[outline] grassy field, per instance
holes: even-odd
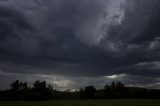
[[[160,106],[160,100],[90,100],[86,101],[57,101],[41,102],[17,102],[11,101],[13,102],[0,102],[0,106]]]

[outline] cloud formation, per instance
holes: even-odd
[[[130,76],[139,76],[143,79],[145,78],[160,78],[159,68],[160,70],[160,47],[159,49],[160,41],[160,20],[159,22],[160,14],[160,6],[159,8],[160,1],[156,0],[103,0],[54,0],[0,0],[0,68],[3,72],[25,74],[42,74],[46,75],[48,74],[74,77],[73,76],[81,77],[108,76],[114,77],[114,75],[123,75],[123,73]]]

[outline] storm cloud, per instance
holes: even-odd
[[[76,88],[81,85],[73,85],[80,79],[88,78],[94,82],[91,83],[97,85],[100,83],[110,81],[109,79],[117,80],[118,76],[122,78],[121,81],[127,80],[125,83],[129,85],[136,85],[142,86],[144,85],[149,86],[158,84],[160,75],[160,46],[160,20],[159,22],[160,14],[160,0],[90,0],[39,0],[0,0],[0,68],[1,72],[0,75],[4,77],[3,79],[9,77],[10,73],[15,77],[11,80],[21,79],[21,76],[25,76],[34,75],[31,77],[38,76],[35,78],[48,80],[40,75],[48,76],[50,78],[48,82],[55,82],[58,81],[50,77],[64,76],[66,81],[72,82],[72,88]],[[152,80],[146,84],[144,82],[148,80]],[[59,78],[60,80],[64,78]],[[110,77],[103,77],[108,76]]]

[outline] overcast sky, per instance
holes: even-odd
[[[160,0],[0,0],[0,89],[6,89],[9,87],[9,83],[17,79],[31,83],[36,80],[45,80],[56,88],[63,89],[75,89],[92,84],[98,88],[102,88],[105,83],[109,83],[112,81],[121,81],[129,86],[138,86],[154,88],[160,88]]]

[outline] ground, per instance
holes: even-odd
[[[0,102],[0,106],[160,106],[160,100],[90,100],[82,101],[84,100],[80,100],[78,101],[56,101],[40,102],[27,102],[21,101],[17,102],[13,101],[7,102],[8,101],[2,102]]]

